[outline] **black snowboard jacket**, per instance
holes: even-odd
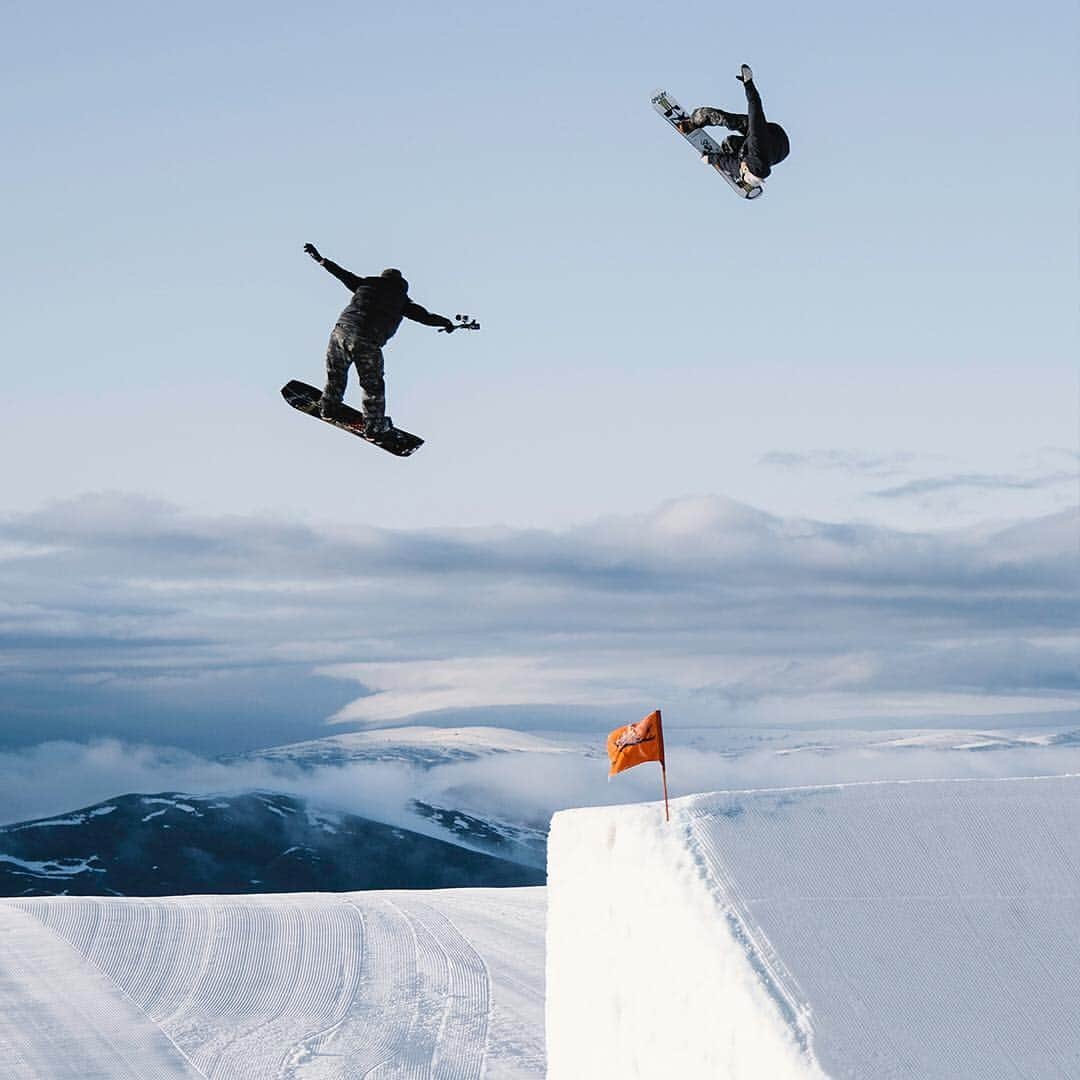
[[[739,156],[754,176],[764,179],[770,175],[772,167],[785,159],[790,151],[788,136],[779,124],[766,122],[760,95],[752,81],[748,80],[744,84],[748,106],[747,131],[739,151]]]
[[[429,312],[408,298],[408,282],[397,272],[369,277],[359,277],[325,258],[321,264],[353,293],[353,297],[338,319],[337,326],[349,333],[381,347],[395,334],[403,318],[433,327],[449,327],[453,325],[449,319]]]

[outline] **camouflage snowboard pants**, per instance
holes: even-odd
[[[326,355],[327,379],[321,402],[322,408],[331,410],[343,402],[350,365],[355,366],[358,382],[363,394],[360,410],[364,416],[366,430],[375,433],[390,425],[389,419],[385,417],[385,390],[383,353],[379,346],[346,329],[336,325],[331,334]]]
[[[696,128],[711,126],[722,126],[737,133],[726,137],[720,144],[721,150],[725,155],[735,159],[732,163],[735,175],[738,174],[738,156],[749,129],[749,115],[730,113],[717,108],[707,107],[698,107],[689,117]]]
[[[709,107],[699,107],[693,111],[690,117],[695,127],[716,126],[721,126],[745,136],[747,135],[749,126],[749,118],[747,114],[730,113],[720,109]]]

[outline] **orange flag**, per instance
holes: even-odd
[[[659,711],[654,711],[638,723],[623,726],[611,732],[606,743],[611,765],[609,776],[614,776],[620,772],[647,761],[657,761],[665,765],[661,715]]]
[[[656,761],[661,765],[665,803],[665,817],[669,818],[666,776],[666,767],[661,714],[660,710],[656,710],[637,723],[624,726],[612,731],[608,737],[607,748],[611,764],[609,778],[625,770],[648,761]]]

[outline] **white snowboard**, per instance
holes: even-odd
[[[676,126],[677,122],[689,116],[671,94],[663,90],[658,90],[651,98],[654,109],[669,123],[671,127],[691,144],[699,155],[720,152],[720,145],[702,129],[698,129],[687,135],[682,135]],[[715,170],[737,194],[746,199],[755,199],[764,193],[764,187],[747,184],[742,180],[730,175],[717,165],[712,165]]]

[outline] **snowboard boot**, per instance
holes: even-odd
[[[363,434],[369,438],[377,438],[384,435],[393,428],[393,422],[391,417],[387,416],[376,418],[365,418],[363,429]]]
[[[740,73],[736,76],[737,80],[745,84],[753,81],[753,75],[751,67],[746,64],[741,64]]]
[[[344,405],[339,402],[337,403],[321,399],[319,405],[319,415],[325,420],[339,420],[343,418],[344,414]]]

